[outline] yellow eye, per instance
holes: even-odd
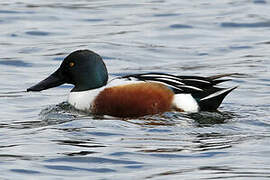
[[[73,62],[69,62],[69,67],[74,67],[75,65],[75,63]]]

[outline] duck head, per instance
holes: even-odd
[[[107,84],[108,79],[108,75],[106,67],[102,59],[99,55],[92,51],[88,50],[79,50],[74,52],[73,52],[66,57],[58,69],[48,77],[37,84],[27,89],[27,91],[40,91],[55,87],[61,85],[65,83],[72,84],[75,86],[71,91],[74,92],[83,91],[98,88],[103,86]]]

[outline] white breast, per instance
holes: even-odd
[[[77,92],[70,92],[68,99],[68,102],[77,109],[79,110],[88,111],[90,110],[90,107],[92,103],[96,97],[104,88],[100,88],[92,90]]]

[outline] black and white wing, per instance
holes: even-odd
[[[134,74],[123,76],[122,78],[132,79],[136,79],[142,81],[152,82],[156,82],[161,83],[167,86],[173,90],[175,94],[191,94],[198,103],[202,111],[203,110],[216,110],[223,100],[227,94],[228,94],[237,87],[229,88],[225,88],[217,87],[217,85],[223,82],[231,80],[229,79],[219,79],[221,78],[230,76],[235,74],[224,74],[213,76],[206,77],[196,76],[179,76],[163,73],[143,73],[141,74]]]

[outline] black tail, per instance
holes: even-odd
[[[219,107],[223,100],[226,96],[227,95],[232,91],[238,87],[236,85],[236,87],[224,89],[221,90],[207,96],[199,100],[198,104],[199,104],[201,110],[209,111],[214,110],[215,110]]]

